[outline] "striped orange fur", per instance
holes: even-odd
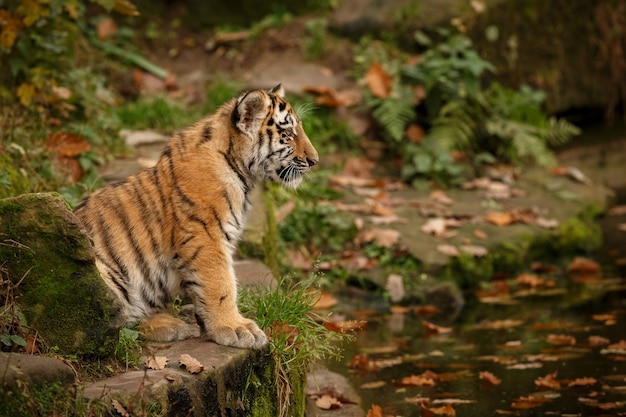
[[[246,214],[250,206],[249,193],[259,180],[275,181],[292,188],[297,187],[308,170],[318,162],[318,154],[303,129],[300,119],[289,103],[285,102],[283,89],[280,85],[269,91],[253,90],[227,102],[214,114],[175,134],[163,151],[156,166],[142,171],[120,183],[103,188],[85,199],[74,209],[94,243],[97,266],[107,284],[119,298],[128,321],[142,321],[150,339],[164,341],[186,338],[191,334],[182,321],[161,314],[176,296],[184,293],[190,296],[195,306],[196,318],[202,332],[219,344],[243,348],[257,348],[266,344],[266,336],[253,320],[242,317],[237,308],[237,286],[232,257],[245,223]]]

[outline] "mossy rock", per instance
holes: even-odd
[[[35,330],[48,348],[56,347],[64,354],[76,354],[82,356],[106,356],[112,353],[117,341],[117,326],[120,310],[115,298],[101,278],[93,260],[91,246],[87,237],[82,233],[78,219],[70,212],[63,197],[55,193],[23,194],[0,201],[0,258],[10,280],[17,286],[15,293],[18,306],[25,316],[29,327]]]

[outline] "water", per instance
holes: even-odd
[[[626,338],[626,280],[604,278],[593,283],[573,284],[546,292],[557,295],[530,295],[519,298],[515,304],[495,304],[470,301],[453,323],[445,323],[445,317],[422,318],[413,311],[395,314],[386,309],[362,311],[354,310],[348,317],[366,319],[369,324],[345,348],[344,360],[329,365],[331,369],[347,376],[362,398],[365,411],[375,404],[382,407],[386,416],[422,416],[422,407],[438,409],[449,403],[458,416],[525,415],[615,415],[626,412],[626,345],[609,354],[608,346]],[[434,386],[402,386],[401,380],[412,375],[424,375],[425,370],[436,373]],[[450,329],[449,333],[431,333],[425,329],[422,320],[440,324]],[[479,373],[487,370],[502,381],[499,385],[492,385],[479,378]],[[537,384],[538,378],[554,373],[558,387],[551,385],[549,376],[545,388]],[[584,383],[580,378],[594,378],[596,382],[580,386],[568,386],[574,382]],[[597,344],[597,336],[606,339],[602,344]]]

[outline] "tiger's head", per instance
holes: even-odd
[[[289,188],[295,188],[301,183],[304,174],[319,161],[318,153],[305,133],[299,116],[289,103],[284,100],[284,89],[280,84],[268,91],[262,90],[254,90],[246,93],[238,98],[232,115],[233,123],[237,129],[251,140],[253,145],[249,151],[249,167],[257,177],[278,182]]]

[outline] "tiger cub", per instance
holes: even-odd
[[[103,278],[121,302],[127,321],[142,321],[148,339],[159,341],[179,340],[190,336],[188,324],[160,312],[179,294],[185,293],[192,299],[201,333],[219,344],[241,348],[258,348],[266,344],[266,336],[254,321],[243,317],[237,308],[237,287],[232,258],[250,206],[249,194],[258,180],[271,180],[295,189],[309,169],[318,162],[318,154],[303,129],[300,119],[290,104],[284,100],[284,88],[280,84],[269,91],[253,90],[227,102],[213,115],[199,121],[175,135],[164,149],[155,167],[146,169],[118,184],[107,186],[83,200],[74,210],[94,243],[97,266]]]

